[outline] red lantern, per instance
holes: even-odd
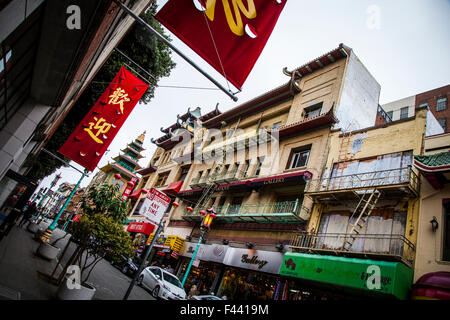
[[[202,215],[205,215],[207,213],[203,210],[202,209],[199,213]]]
[[[143,189],[141,189],[141,192],[145,194],[148,192],[147,190]]]
[[[187,207],[186,210],[190,212],[194,211],[193,210],[193,208],[191,207]]]
[[[115,178],[119,180],[122,178],[120,174],[118,173],[114,175]]]
[[[173,202],[172,205],[176,207],[179,207],[179,203],[175,202]]]
[[[133,186],[135,183],[131,181],[127,181],[129,182],[127,183],[129,186]]]

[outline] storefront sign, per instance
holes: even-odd
[[[197,253],[195,257],[203,261],[208,261],[212,262],[223,263],[226,253],[229,247],[225,245],[214,244],[210,245],[201,244]],[[188,257],[192,257],[193,254],[197,245],[197,243],[190,242],[186,242],[185,250],[184,251],[183,256]]]
[[[229,248],[224,258],[223,263],[227,265],[242,268],[269,273],[279,274],[280,269],[283,258],[283,254],[278,252],[267,251],[246,249],[238,248]]]
[[[280,275],[290,276],[299,278],[348,287],[366,290],[370,290],[395,296],[400,299],[407,299],[408,295],[413,279],[413,271],[401,262],[391,262],[362,259],[339,257],[323,255],[306,254],[287,252],[285,256],[280,271]]]
[[[132,222],[128,225],[127,230],[127,231],[137,233],[143,233],[149,235],[150,235],[154,228],[154,225],[150,224],[151,223],[139,222]]]
[[[151,188],[148,193],[139,211],[139,214],[143,215],[149,220],[156,225],[159,224],[165,212],[169,205],[171,200],[168,196],[161,192],[153,188]]]

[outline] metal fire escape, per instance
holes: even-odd
[[[381,195],[381,191],[374,189],[370,189],[360,192],[355,192],[355,195],[360,196],[359,201],[350,218],[349,222],[350,231],[348,232],[342,250],[349,251],[358,237],[361,233],[378,201]],[[341,141],[338,157],[338,161],[336,169],[335,177],[342,177],[348,161],[353,133],[352,129],[353,121],[344,132]],[[339,188],[341,187],[344,179],[340,178],[339,181]],[[354,224],[350,222],[355,220]]]

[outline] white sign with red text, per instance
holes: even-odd
[[[164,214],[170,203],[171,199],[165,194],[153,188],[151,188],[148,192],[146,197],[139,211],[139,215],[144,215],[152,224],[158,225],[160,222]]]

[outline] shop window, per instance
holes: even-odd
[[[293,149],[291,151],[290,158],[289,156],[288,162],[287,169],[291,169],[306,166],[310,153],[311,145],[307,145],[309,146],[305,146]]]
[[[439,98],[441,99],[437,99],[437,102],[436,111],[442,111],[447,109],[447,98]]]

